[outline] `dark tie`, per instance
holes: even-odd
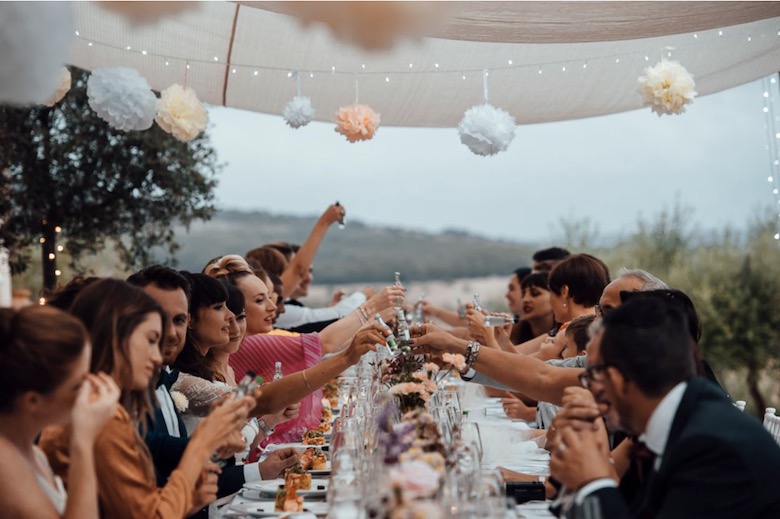
[[[640,486],[644,485],[648,479],[654,468],[654,464],[656,456],[650,449],[648,449],[645,443],[640,441],[636,441],[632,453],[632,458],[634,461],[636,472],[637,480]]]

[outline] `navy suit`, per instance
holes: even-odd
[[[630,506],[625,501],[617,488],[604,488],[588,496],[583,504],[572,511],[577,518],[585,517],[585,511],[599,509],[603,518],[640,518],[719,519],[780,518],[780,447],[764,429],[758,420],[737,410],[718,387],[697,377],[690,380],[674,418],[660,467],[651,473]]]

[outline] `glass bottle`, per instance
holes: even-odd
[[[398,348],[398,344],[394,335],[390,327],[382,320],[381,316],[378,312],[374,317],[376,322],[390,333],[390,335],[386,337],[386,343],[389,350],[393,352]]]
[[[275,364],[275,369],[272,381],[276,381],[282,378],[283,378],[282,368],[282,364],[280,361],[276,361]]]

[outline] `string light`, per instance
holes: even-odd
[[[39,305],[45,305],[46,303],[46,299],[44,297],[40,297],[39,300]]]
[[[55,255],[54,253],[49,253],[48,257],[50,261],[51,260],[54,260],[56,256]]]
[[[55,228],[55,232],[58,233],[59,233],[63,230],[62,229],[60,226],[56,226]]]
[[[62,272],[58,269],[54,271],[56,276],[61,276]]]
[[[259,73],[256,69],[253,73],[253,74],[255,77],[259,75]]]
[[[44,237],[41,237],[39,240],[40,243],[43,244],[47,241],[46,240]]]
[[[57,252],[62,252],[64,249],[65,248],[61,245],[57,246]]]
[[[762,80],[762,97],[764,105],[763,110],[765,116],[765,120],[767,135],[767,143],[766,148],[768,152],[770,161],[770,175],[767,176],[767,182],[771,185],[773,194],[777,203],[780,204],[780,187],[777,182],[780,178],[780,147],[777,140],[780,139],[780,132],[777,127],[777,118],[775,113],[775,108],[780,102],[780,91],[777,87],[777,74],[774,74],[771,78],[767,77]],[[776,228],[776,232],[773,236],[775,240],[780,240],[780,212],[779,214]],[[775,139],[771,139],[772,134],[775,134]]]
[[[493,67],[482,67],[472,69],[442,69],[439,62],[434,63],[432,69],[420,69],[410,62],[403,70],[380,70],[369,72],[365,63],[356,64],[357,70],[366,75],[375,75],[380,78],[385,77],[389,73],[432,73],[430,72],[457,74],[466,73],[481,73],[485,68],[489,70],[508,69],[517,70],[539,68],[538,73],[542,74],[541,70],[542,66],[560,66],[562,70],[578,62],[582,63],[582,57],[578,60],[573,59],[544,63],[532,63],[515,65],[513,59],[507,59],[504,65]],[[588,70],[590,61],[607,60],[614,59],[616,64],[626,62],[623,58],[634,57],[644,58],[644,61],[650,61],[650,57],[643,49],[616,54],[598,55],[587,57],[583,69]],[[168,65],[169,57],[162,56],[148,50],[135,50],[131,45],[117,46],[106,43],[96,42],[100,46],[112,49],[123,50],[140,54],[163,57]],[[274,66],[263,66],[255,64],[228,63],[236,72],[241,68],[247,68],[254,72],[258,69],[276,71],[282,70],[286,73],[288,69]],[[714,39],[716,30],[702,35],[696,33],[692,34],[694,41],[690,45],[697,44],[701,40]],[[738,42],[752,42],[752,35],[747,35],[734,33],[733,35],[725,36]],[[218,55],[209,60],[203,59],[189,59],[194,63],[211,63],[220,61]],[[345,70],[337,72],[335,64],[329,68],[331,73],[355,75],[356,71]],[[86,41],[89,47],[93,47],[93,42],[83,37],[77,29],[75,33],[77,38]],[[717,38],[724,38],[724,30],[717,30]],[[765,40],[767,36],[762,34],[758,39]],[[186,58],[171,58],[184,61]],[[326,70],[321,70],[313,72],[326,72]],[[671,58],[671,53],[665,54]],[[780,37],[780,31],[776,32]]]

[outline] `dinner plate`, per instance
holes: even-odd
[[[265,447],[265,451],[273,451],[286,448],[294,448],[297,450],[304,450],[308,448],[313,447],[318,448],[324,451],[329,451],[330,445],[328,442],[323,445],[307,445],[300,442],[296,443],[291,443],[269,444]]]
[[[244,484],[244,488],[250,490],[257,491],[261,494],[275,496],[279,487],[284,485],[284,479],[276,479],[278,480],[250,482]],[[297,495],[305,497],[326,497],[329,484],[329,479],[317,479],[313,478],[311,484],[311,490],[298,490]]]
[[[316,515],[327,514],[327,503],[319,502],[314,502],[310,503],[304,502],[303,507],[303,512],[292,513],[286,512],[275,512],[275,504],[272,500],[262,502],[235,504],[230,507],[230,511],[236,511],[257,518],[292,518],[302,519]]]

